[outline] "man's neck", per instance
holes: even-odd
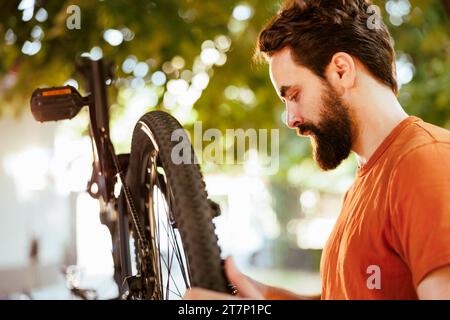
[[[408,116],[393,93],[382,93],[374,91],[365,96],[354,111],[354,115],[357,125],[357,137],[352,150],[358,155],[359,167],[367,163],[372,155],[385,139],[399,123],[408,117]]]

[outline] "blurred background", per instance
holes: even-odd
[[[111,241],[107,228],[100,223],[97,203],[84,191],[91,172],[91,148],[88,136],[88,115],[86,110],[72,120],[42,125],[34,121],[29,110],[30,93],[37,87],[71,84],[83,93],[83,84],[74,71],[74,58],[81,54],[97,59],[102,57],[116,64],[115,79],[109,86],[112,139],[118,152],[129,153],[132,131],[138,119],[147,111],[158,109],[170,112],[191,132],[195,121],[202,121],[202,129],[279,129],[280,147],[279,171],[272,175],[263,175],[252,160],[232,167],[205,161],[202,165],[209,194],[222,206],[222,215],[215,220],[224,255],[232,255],[243,272],[263,282],[306,294],[320,293],[319,267],[321,251],[340,210],[344,192],[352,185],[357,162],[352,156],[333,172],[322,173],[312,160],[309,139],[301,139],[285,127],[284,107],[277,97],[270,83],[267,66],[253,64],[252,56],[258,31],[279,7],[280,1],[266,0],[234,1],[163,0],[103,1],[82,0],[60,1],[30,0],[0,1],[0,299],[73,299],[67,288],[65,271],[85,287],[96,289],[100,298],[113,298],[117,293],[112,277]],[[390,0],[376,1],[395,41],[398,80],[401,87],[399,97],[407,112],[450,130],[450,0]]]

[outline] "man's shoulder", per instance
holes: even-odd
[[[439,159],[439,156],[450,155],[450,131],[444,128],[425,122],[417,117],[417,121],[412,122],[404,131],[401,135],[402,136],[397,143],[398,152],[397,153],[397,164],[404,162],[410,161],[414,162],[423,160],[442,161],[449,161],[444,158]],[[420,166],[420,162],[416,164]]]
[[[425,136],[432,142],[437,143],[435,142],[444,143],[450,143],[450,131],[444,128],[437,126],[436,125],[419,120],[420,121],[414,122],[414,127],[417,132],[418,137],[419,136]]]
[[[411,124],[405,133],[408,139],[403,140],[403,145],[400,152],[393,165],[390,177],[392,184],[395,188],[397,196],[403,197],[407,194],[420,194],[421,198],[431,196],[427,193],[432,192],[437,196],[443,193],[447,193],[450,189],[450,131],[422,121],[418,121]]]

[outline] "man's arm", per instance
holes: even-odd
[[[405,155],[393,171],[390,196],[393,201],[390,209],[393,240],[392,245],[408,266],[415,286],[417,295],[421,299],[450,299],[450,204],[449,200],[450,180],[450,167],[448,161],[442,160],[450,158],[450,144],[442,141],[438,141],[417,147]]]
[[[266,285],[254,280],[240,272],[235,266],[231,258],[225,260],[225,269],[227,276],[230,281],[237,289],[237,295],[234,296],[215,292],[199,288],[194,288],[188,291],[184,297],[184,299],[191,300],[212,300],[219,299],[217,300],[236,299],[247,299],[258,300],[262,299],[275,300],[319,300],[321,296],[304,296],[293,293],[287,290]]]
[[[308,296],[304,295],[300,295],[287,290],[270,286],[267,286],[267,290],[266,292],[265,299],[272,300],[319,300],[321,299],[321,295]]]
[[[450,265],[447,265],[432,272],[423,279],[419,284],[417,288],[417,292],[419,299],[424,300],[450,300]]]
[[[242,274],[244,276],[262,292],[264,299],[271,300],[320,300],[321,298],[320,293],[319,295],[311,296],[300,295],[290,291],[284,289],[263,284]]]

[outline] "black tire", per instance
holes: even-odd
[[[190,285],[220,292],[229,292],[226,278],[224,274],[215,228],[212,219],[214,214],[205,189],[205,184],[198,164],[192,163],[175,164],[171,159],[172,149],[180,142],[171,140],[173,132],[182,128],[178,121],[167,113],[160,111],[152,111],[141,117],[134,130],[129,165],[126,180],[127,185],[130,189],[141,224],[147,231],[149,222],[145,212],[145,193],[146,188],[142,185],[143,175],[148,167],[150,155],[155,151],[155,142],[158,152],[158,166],[162,167],[165,173],[168,186],[173,196],[172,213],[182,241],[189,270]],[[192,160],[195,156],[192,146],[189,141],[189,148]],[[183,129],[183,139],[189,140]]]

